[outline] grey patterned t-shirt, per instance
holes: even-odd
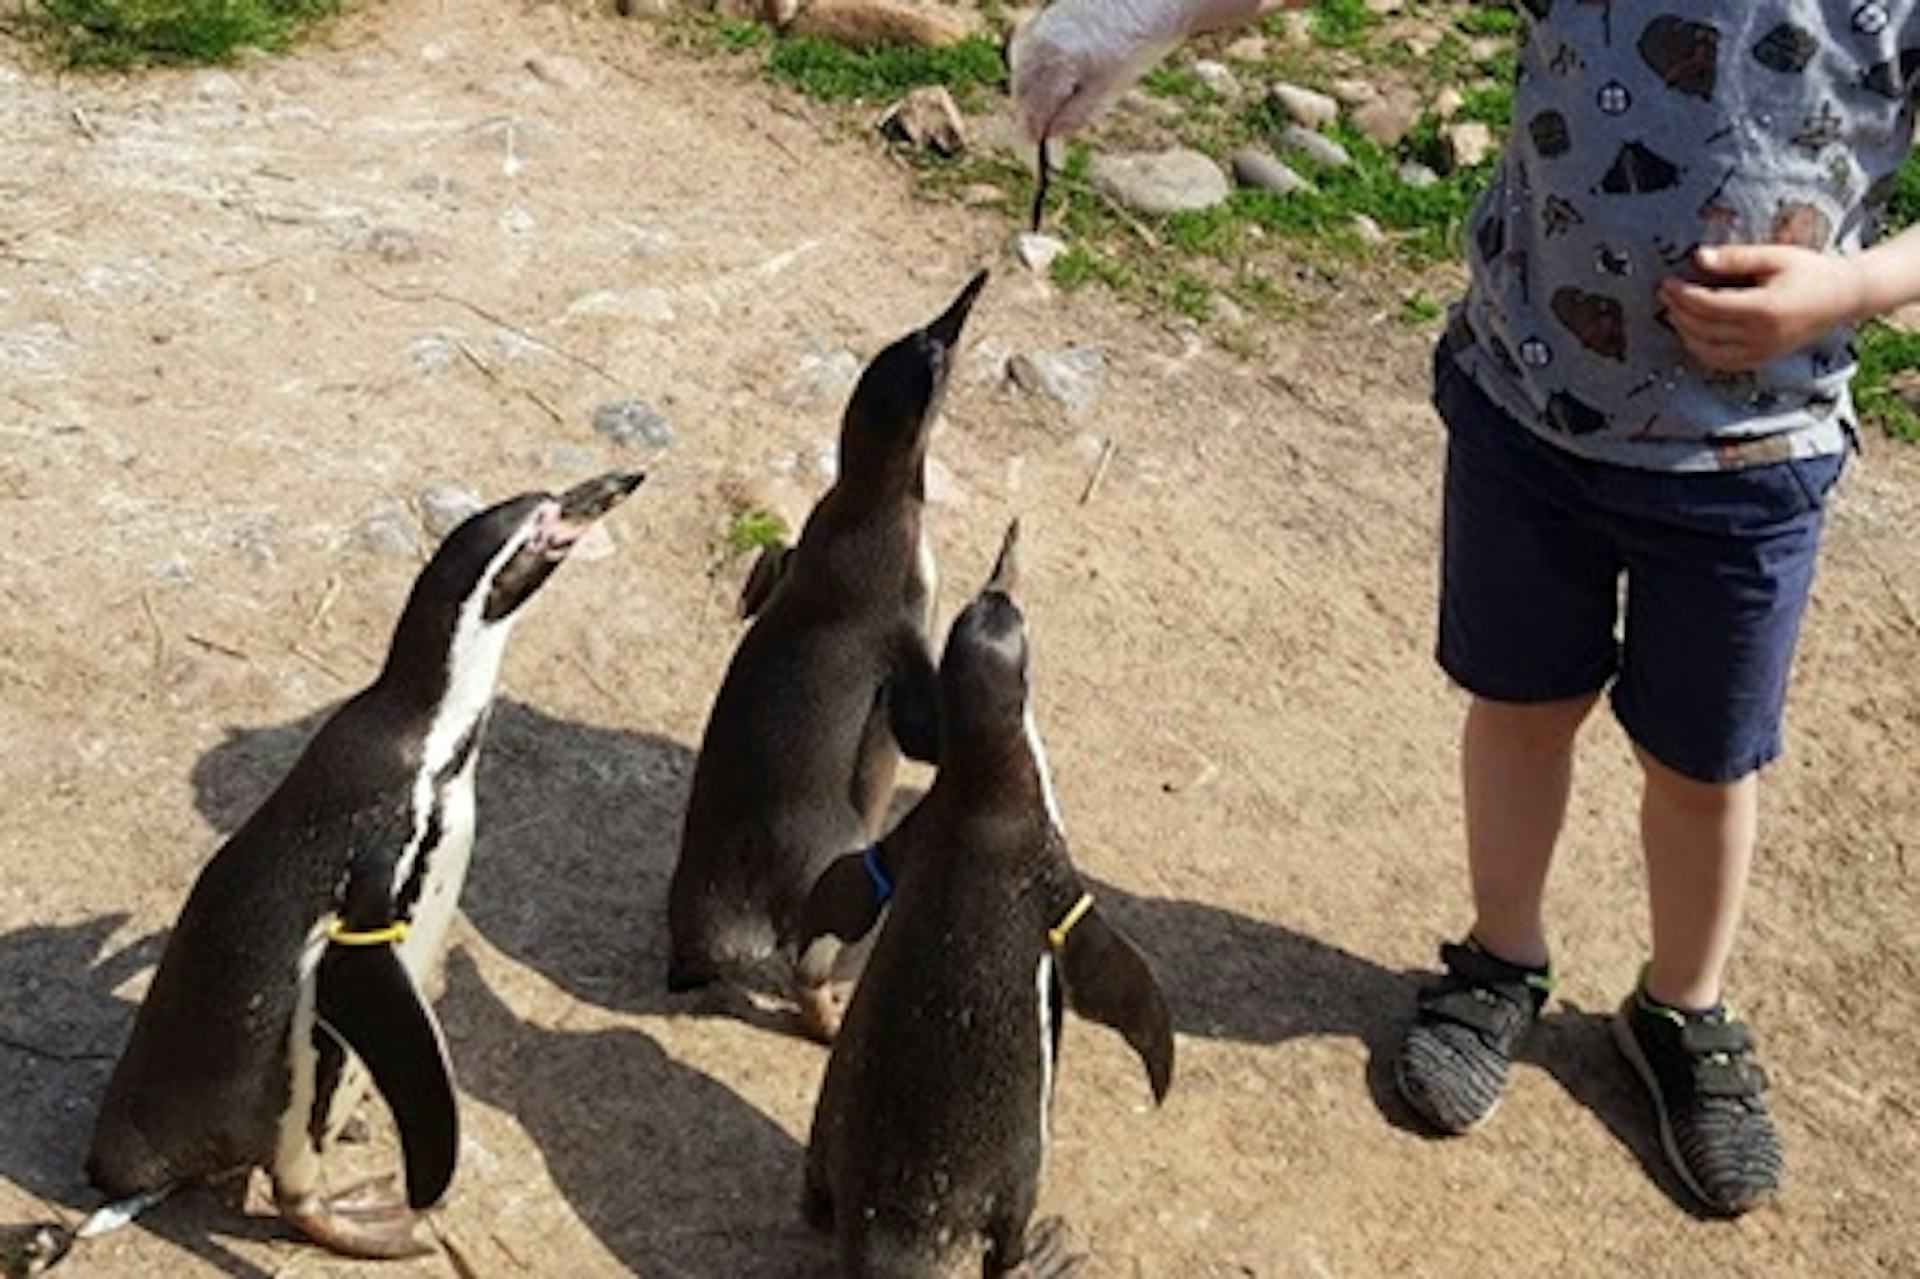
[[[1848,254],[1870,243],[1914,134],[1915,92],[1920,86],[1920,0],[1519,0],[1524,26],[1512,132],[1497,176],[1470,223],[1471,288],[1462,313],[1474,340],[1455,353],[1463,368],[1507,411],[1552,442],[1592,459],[1660,471],[1721,469],[1843,451],[1854,431],[1848,386],[1855,361],[1847,332],[1744,375],[1714,374],[1691,362],[1660,310],[1655,287],[1666,274],[1691,271],[1688,254],[1699,244],[1777,242]]]

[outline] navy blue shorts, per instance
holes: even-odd
[[[1535,436],[1491,401],[1444,350],[1436,354],[1434,401],[1449,433],[1445,481],[1439,663],[1460,686],[1481,697],[1505,702],[1542,702],[1593,694],[1611,685],[1612,708],[1631,738],[1655,759],[1685,776],[1708,782],[1734,781],[1772,761],[1781,750],[1781,722],[1793,651],[1811,586],[1826,497],[1845,464],[1844,455],[1764,465],[1737,471],[1674,474],[1639,470],[1581,459]],[[1624,627],[1618,626],[1624,575]]]

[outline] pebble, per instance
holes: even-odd
[[[1396,175],[1403,184],[1415,189],[1427,189],[1439,183],[1439,175],[1427,165],[1416,162],[1408,162],[1400,165],[1396,171]]]
[[[1006,192],[1000,187],[986,183],[974,183],[963,187],[958,194],[962,204],[968,207],[983,207],[1001,204],[1006,200]]]
[[[1224,49],[1224,56],[1231,60],[1243,62],[1264,62],[1269,56],[1269,43],[1266,38],[1258,35],[1248,35],[1235,40]]]
[[[378,506],[360,523],[357,540],[362,550],[377,555],[396,558],[409,558],[418,556],[418,526],[413,516],[403,504],[387,500]]]
[[[952,507],[962,505],[965,500],[965,492],[949,467],[936,456],[929,454],[925,462],[925,499],[932,504]]]
[[[622,448],[643,447],[663,451],[673,443],[674,433],[670,423],[663,413],[647,402],[636,398],[629,398],[601,404],[591,414],[592,425],[599,434]]]
[[[858,378],[862,365],[860,358],[851,350],[841,348],[827,351],[811,350],[802,355],[782,397],[788,405],[798,408],[810,407],[839,398],[848,392]]]
[[[1231,100],[1241,96],[1242,88],[1237,77],[1225,63],[1210,59],[1203,59],[1193,62],[1192,71],[1203,86],[1218,96]]]
[[[415,365],[423,372],[438,372],[450,366],[462,357],[456,339],[440,334],[428,334],[414,338],[410,345],[410,355]]]
[[[450,486],[431,486],[422,491],[419,498],[422,524],[429,536],[437,540],[444,538],[473,515],[484,509],[481,499],[472,490]]]
[[[1464,94],[1456,87],[1449,86],[1438,91],[1433,101],[1432,108],[1436,117],[1442,121],[1451,120],[1465,104]]]
[[[243,96],[244,90],[239,80],[232,75],[222,71],[209,71],[195,77],[194,90],[197,96],[206,101],[231,101]]]
[[[958,9],[949,6],[898,0],[813,0],[794,17],[788,29],[797,35],[814,37],[861,49],[894,45],[937,47],[958,43],[972,33],[977,22]]]
[[[1492,128],[1486,123],[1478,121],[1463,121],[1446,126],[1441,135],[1449,158],[1454,168],[1473,168],[1489,160],[1495,152],[1496,140]]]
[[[378,226],[369,229],[359,237],[357,246],[361,251],[390,264],[418,261],[422,255],[419,244],[413,233],[403,228],[390,226]]]
[[[1162,151],[1093,156],[1088,173],[1094,186],[1124,206],[1150,216],[1165,216],[1178,211],[1205,209],[1224,203],[1231,191],[1225,172],[1209,157],[1191,149],[1173,148]]]
[[[1324,130],[1338,118],[1339,102],[1331,96],[1296,85],[1282,83],[1274,85],[1269,95],[1294,123],[1316,131]]]
[[[1365,135],[1382,146],[1391,148],[1401,142],[1412,129],[1420,114],[1419,98],[1409,90],[1396,88],[1354,109],[1353,124]]]
[[[1382,247],[1389,243],[1389,238],[1378,222],[1369,215],[1356,213],[1352,219],[1352,225],[1361,242],[1370,247]]]
[[[1097,348],[1089,346],[1073,346],[1058,352],[1039,351],[1015,355],[1008,361],[1007,372],[1014,384],[1027,393],[1043,396],[1075,411],[1088,408],[1096,397],[1105,366],[1104,358]]]
[[[1018,259],[1029,269],[1037,273],[1046,273],[1057,259],[1067,251],[1066,243],[1055,236],[1039,233],[1021,233],[1016,237],[1015,252]]]
[[[1259,148],[1249,147],[1237,151],[1232,158],[1232,166],[1236,178],[1243,186],[1288,195],[1311,191],[1313,184],[1271,154]]]
[[[1332,81],[1329,87],[1332,96],[1340,102],[1351,107],[1375,100],[1379,97],[1379,90],[1373,81],[1355,78],[1343,78]]]
[[[543,82],[572,91],[581,91],[591,87],[594,82],[594,73],[583,61],[565,55],[536,54],[525,61],[526,69]]]
[[[1344,169],[1353,164],[1349,152],[1338,141],[1295,124],[1287,127],[1280,136],[1279,143],[1283,149],[1296,152],[1325,168]]]

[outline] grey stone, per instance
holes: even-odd
[[[1447,126],[1440,134],[1448,157],[1453,168],[1472,168],[1488,161],[1494,153],[1497,143],[1492,127],[1481,121],[1460,121]]]
[[[1279,143],[1283,149],[1297,153],[1325,168],[1344,169],[1352,164],[1350,153],[1338,141],[1295,124],[1287,127],[1280,136]]]
[[[1296,194],[1313,190],[1313,184],[1284,163],[1262,149],[1250,147],[1237,151],[1231,159],[1235,177],[1243,186],[1288,195]]]
[[[1342,103],[1350,107],[1357,106],[1377,99],[1380,95],[1378,87],[1371,81],[1355,77],[1334,79],[1329,86],[1332,96]]]
[[[398,558],[416,557],[419,551],[418,524],[404,505],[393,501],[380,503],[361,523],[357,533],[357,542],[362,550],[377,555]]]
[[[429,536],[441,540],[472,516],[484,508],[480,497],[469,489],[436,485],[424,489],[419,498],[422,524]]]
[[[572,91],[580,91],[591,87],[594,81],[594,73],[584,62],[566,55],[536,54],[526,60],[526,69],[543,82]]]
[[[1370,247],[1383,247],[1389,243],[1389,238],[1376,220],[1367,214],[1355,213],[1352,219],[1352,225],[1361,242]]]
[[[863,364],[857,354],[845,348],[828,350],[816,349],[804,353],[800,358],[782,393],[782,400],[791,407],[806,408],[837,400],[843,397],[855,383]]]
[[[1436,117],[1443,121],[1451,120],[1464,105],[1465,100],[1464,95],[1457,87],[1449,86],[1440,90],[1434,98],[1432,108]]]
[[[1104,357],[1097,348],[1089,346],[1073,346],[1056,353],[1043,351],[1015,355],[1008,362],[1008,374],[1014,384],[1027,393],[1042,396],[1075,411],[1089,407],[1096,398],[1105,367]]]
[[[457,339],[448,335],[436,334],[426,334],[415,338],[410,345],[409,352],[415,366],[423,372],[432,373],[442,371],[458,361],[461,357]]]
[[[1037,233],[1022,233],[1016,237],[1015,254],[1027,268],[1038,273],[1045,273],[1067,249],[1065,242],[1054,236]]]
[[[597,432],[617,445],[626,448],[641,446],[656,450],[665,450],[674,442],[674,432],[666,416],[650,404],[635,397],[601,404],[592,413],[592,425]]]
[[[1270,97],[1287,115],[1293,122],[1317,131],[1325,129],[1337,119],[1340,105],[1332,96],[1296,85],[1282,83],[1274,85],[1270,91]]]
[[[1425,189],[1436,185],[1440,180],[1438,174],[1426,165],[1416,162],[1407,162],[1398,167],[1395,174],[1404,185],[1417,189]]]
[[[1235,40],[1225,48],[1224,53],[1228,59],[1244,62],[1258,62],[1265,61],[1269,54],[1269,43],[1266,38],[1258,35],[1248,35]]]
[[[1164,151],[1094,156],[1088,172],[1094,186],[1122,205],[1150,216],[1163,216],[1180,211],[1204,209],[1223,203],[1231,192],[1227,177],[1212,159],[1197,151],[1175,147]]]

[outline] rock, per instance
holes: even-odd
[[[434,373],[449,367],[461,358],[458,339],[440,334],[427,334],[415,338],[410,345],[409,352],[415,366],[423,372]]]
[[[1362,243],[1370,247],[1382,247],[1389,243],[1389,238],[1376,220],[1365,214],[1354,214],[1352,220],[1353,229]]]
[[[1296,124],[1287,127],[1280,136],[1279,143],[1282,148],[1299,154],[1324,168],[1343,169],[1352,165],[1351,157],[1345,147],[1333,139]]]
[[[1267,60],[1269,53],[1269,43],[1266,38],[1258,35],[1248,35],[1235,40],[1224,49],[1224,56],[1230,60],[1244,62],[1261,62]]]
[[[674,16],[680,11],[676,0],[616,0],[616,10],[621,16],[647,20],[658,20]]]
[[[1006,192],[1000,187],[985,183],[974,183],[963,187],[957,195],[962,204],[968,207],[985,207],[998,205],[1005,202],[1007,198]]]
[[[1030,169],[1036,159],[1036,149],[1007,109],[974,118],[970,127],[972,145],[978,150],[1003,155]],[[1049,155],[1056,166],[1064,164],[1067,153],[1067,139],[1056,137],[1048,141]]]
[[[761,19],[781,29],[789,27],[803,6],[802,0],[760,0],[759,11]]]
[[[879,122],[880,131],[887,137],[945,157],[956,156],[966,148],[966,128],[964,119],[950,93],[944,86],[934,85],[915,89],[886,112]]]
[[[925,464],[925,498],[931,505],[958,506],[964,503],[965,493],[949,467],[936,456],[929,454]]]
[[[1037,233],[1022,233],[1016,237],[1015,254],[1022,264],[1034,272],[1044,274],[1067,249],[1065,242],[1054,236]]]
[[[802,355],[793,374],[780,395],[783,402],[795,408],[808,408],[842,398],[855,383],[862,368],[862,361],[854,351],[840,348],[831,350],[811,350]]]
[[[591,87],[594,81],[594,73],[583,61],[565,55],[536,54],[525,61],[526,69],[542,82],[571,91],[581,91]]]
[[[1396,172],[1397,179],[1405,185],[1415,189],[1426,189],[1439,183],[1439,175],[1426,165],[1416,162],[1408,162],[1399,166]]]
[[[416,238],[411,231],[404,228],[388,226],[376,226],[368,229],[358,237],[355,248],[390,264],[418,261],[422,255]]]
[[[1122,109],[1147,120],[1169,122],[1185,116],[1186,110],[1182,104],[1138,89],[1131,89],[1120,97],[1118,104]]]
[[[1338,118],[1339,104],[1333,97],[1296,85],[1282,83],[1274,85],[1269,95],[1294,123],[1316,131],[1324,130]]]
[[[1424,59],[1432,55],[1446,37],[1446,30],[1436,25],[1421,27],[1408,33],[1402,39],[1409,53],[1416,59]]]
[[[360,523],[356,539],[362,550],[377,555],[398,558],[412,558],[418,556],[418,525],[406,507],[398,502],[389,501],[381,504]]]
[[[1356,78],[1341,78],[1331,82],[1329,87],[1332,97],[1351,108],[1374,100],[1380,96],[1379,90],[1373,82]]]
[[[1502,37],[1492,36],[1481,36],[1469,41],[1467,49],[1469,57],[1476,63],[1487,63],[1502,55],[1510,46],[1510,42]]]
[[[1412,129],[1420,114],[1419,98],[1410,90],[1396,87],[1384,93],[1373,101],[1360,106],[1353,111],[1353,124],[1365,135],[1382,146],[1390,148],[1398,145]]]
[[[1461,121],[1446,126],[1440,134],[1450,167],[1456,169],[1469,169],[1485,163],[1493,156],[1497,144],[1492,128],[1483,121]]]
[[[812,0],[793,20],[789,28],[795,34],[825,39],[858,48],[904,45],[935,47],[950,45],[966,38],[975,29],[966,12],[954,7],[908,0]]]
[[[1050,399],[1073,411],[1081,410],[1091,405],[1098,392],[1098,385],[1104,371],[1104,359],[1098,349],[1090,346],[1074,346],[1057,353],[1041,351],[1013,356],[1007,363],[1008,377],[1023,391]]]
[[[1382,17],[1390,16],[1403,12],[1405,7],[1405,0],[1364,0],[1365,8],[1372,14]]]
[[[1242,89],[1237,78],[1228,66],[1221,62],[1209,59],[1202,59],[1193,62],[1192,71],[1203,86],[1218,96],[1229,100],[1241,97]]]
[[[1249,147],[1236,151],[1231,160],[1235,177],[1243,186],[1288,195],[1314,190],[1312,184],[1284,163],[1262,149]]]
[[[1225,202],[1231,190],[1226,176],[1213,160],[1200,152],[1182,148],[1171,148],[1163,151],[1093,156],[1088,173],[1094,186],[1122,205],[1149,216],[1163,216],[1179,211],[1209,208]]]
[[[1885,321],[1892,327],[1906,333],[1920,333],[1920,303],[1914,303],[1894,311],[1885,316]]]
[[[644,400],[630,398],[601,404],[592,412],[591,419],[594,430],[620,447],[642,446],[656,450],[664,450],[673,443],[674,433],[665,415]]]
[[[239,80],[229,73],[222,71],[209,71],[197,76],[194,81],[194,93],[204,101],[231,101],[244,97],[244,90]]]
[[[1305,48],[1313,43],[1313,19],[1310,12],[1299,9],[1292,9],[1282,13],[1280,17],[1280,34],[1286,44],[1296,48]]]
[[[1456,87],[1448,86],[1437,93],[1433,101],[1432,108],[1436,118],[1444,122],[1452,119],[1465,104],[1464,94]]]
[[[444,538],[467,519],[485,508],[479,496],[470,490],[448,486],[432,486],[422,491],[419,498],[422,524],[429,536],[437,540]]]

